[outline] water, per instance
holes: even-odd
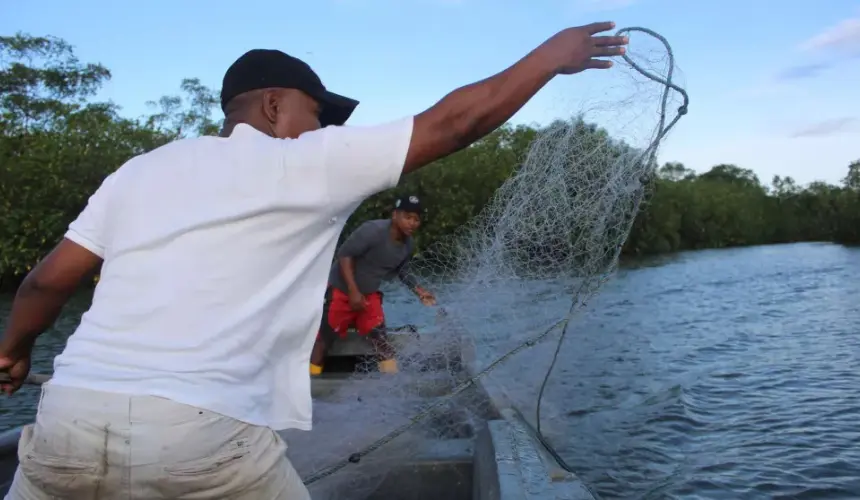
[[[803,244],[687,253],[654,259],[620,271],[580,318],[565,344],[546,397],[553,410],[544,422],[551,441],[585,481],[604,498],[659,499],[860,498],[860,354],[860,250],[826,244]],[[89,301],[82,295],[67,309],[57,327],[39,340],[33,371],[50,371],[51,361]],[[0,430],[21,424],[33,419],[38,392],[28,387],[12,398],[0,400]],[[388,294],[390,323],[420,322],[431,316],[411,298]],[[7,315],[11,296],[0,298],[0,315]]]
[[[585,480],[608,498],[860,498],[860,374],[860,250],[822,244],[805,244],[683,254],[650,267],[623,271],[599,298],[563,352],[564,363],[554,380],[570,382],[552,393],[549,398],[568,412],[563,434],[567,445],[564,455]]]

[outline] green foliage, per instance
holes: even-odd
[[[151,104],[155,109],[153,115],[132,121],[119,115],[116,105],[89,100],[110,77],[109,69],[97,64],[84,64],[76,59],[71,46],[59,39],[18,34],[0,38],[0,253],[0,285],[13,286],[61,238],[69,222],[74,219],[103,179],[130,158],[182,137],[217,134],[218,125],[211,117],[218,104],[217,93],[191,78],[181,82],[181,96],[166,96]],[[801,188],[790,178],[775,177],[768,189],[751,171],[732,165],[718,165],[700,176],[678,163],[668,163],[657,169],[653,180],[654,190],[635,222],[623,252],[629,256],[694,249],[815,240],[860,243],[860,160],[851,164],[841,187],[818,183]],[[524,158],[538,130],[527,126],[505,126],[477,143],[408,177],[394,190],[368,199],[349,221],[345,235],[364,219],[388,217],[396,194],[419,194],[430,211],[417,237],[419,251],[460,228],[478,214]],[[580,121],[575,125],[582,138],[605,142],[607,132]]]
[[[661,167],[653,196],[639,214],[625,249],[627,254],[644,254],[697,249],[805,241],[835,241],[845,243],[860,243],[858,231],[860,220],[860,191],[815,182],[804,188],[798,187],[792,178],[774,177],[771,190],[763,186],[752,172],[730,165],[719,165],[698,176],[680,170],[677,164]]]
[[[69,222],[75,218],[104,178],[130,158],[190,133],[212,133],[215,127],[208,115],[215,94],[195,80],[183,81],[182,90],[189,95],[189,108],[182,108],[183,99],[176,97],[161,98],[163,102],[178,105],[163,107],[159,113],[143,120],[130,120],[119,116],[117,107],[109,103],[95,103],[86,101],[110,78],[110,72],[101,65],[79,63],[67,42],[51,37],[35,37],[19,34],[0,38],[0,183],[0,284],[14,284],[61,238]]]
[[[856,191],[860,190],[860,160],[852,162],[849,166],[847,176],[843,179],[844,186],[849,189]]]
[[[208,135],[217,135],[221,127],[211,119],[212,108],[221,102],[214,92],[206,87],[197,79],[186,78],[181,83],[180,88],[187,96],[186,100],[179,96],[162,96],[157,103],[152,101],[146,103],[150,106],[159,108],[158,112],[147,118],[146,123],[147,127],[161,131],[172,140],[193,136]]]

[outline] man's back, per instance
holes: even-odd
[[[228,138],[207,137],[178,141],[131,160],[105,181],[80,219],[71,225],[68,238],[104,256],[104,264],[92,305],[65,350],[55,361],[54,383],[106,391],[156,395],[216,411],[252,423],[283,427],[310,427],[310,406],[306,359],[283,359],[309,354],[321,310],[326,274],[342,225],[369,189],[356,196],[342,197],[330,181],[334,174],[325,163],[335,129],[321,130],[291,141],[273,139],[242,125]],[[389,171],[402,166],[402,157],[365,179],[370,191],[377,191],[398,178]],[[412,121],[395,126],[405,156]]]

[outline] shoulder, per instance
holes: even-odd
[[[171,185],[195,188],[199,193],[204,186],[232,193],[244,193],[253,189],[262,198],[281,201],[294,205],[318,207],[331,202],[329,177],[322,167],[324,146],[321,138],[313,133],[305,134],[296,139],[278,139],[267,135],[245,124],[238,124],[229,137],[204,136],[177,140],[130,160],[124,167],[128,171],[128,177],[137,180],[160,178],[162,183],[169,176]]]
[[[390,141],[406,140],[407,144],[413,132],[414,116],[409,116],[378,125],[363,125],[355,126],[351,125],[335,126],[330,126],[304,134],[299,138],[308,136],[318,140],[322,140],[330,147],[339,147],[349,150],[365,150],[377,152],[381,145]],[[399,148],[399,144],[389,144],[389,147]]]
[[[358,229],[364,233],[377,235],[386,234],[389,227],[390,222],[386,219],[379,219],[367,221],[361,224]]]
[[[388,226],[386,220],[371,220],[363,223],[351,233],[350,237],[351,239],[360,240],[370,244],[375,244],[385,240],[388,236]]]
[[[149,151],[135,156],[126,161],[117,171],[127,176],[139,173],[153,173],[161,169],[165,169],[175,172],[179,168],[201,160],[209,164],[214,160],[215,162],[228,160],[222,153],[225,148],[222,144],[228,139],[208,136],[175,140]]]

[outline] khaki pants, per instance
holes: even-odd
[[[35,424],[25,427],[19,443],[19,466],[6,500],[90,499],[155,500],[161,499],[240,500],[310,500],[309,493],[285,455],[286,444],[272,429],[248,424],[208,411],[156,397],[127,395],[48,385],[44,386]]]

